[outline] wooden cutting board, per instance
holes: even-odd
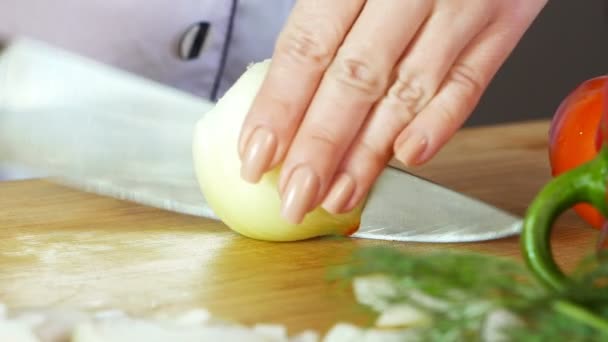
[[[309,328],[323,331],[340,321],[364,323],[370,318],[356,307],[350,292],[337,288],[324,279],[328,266],[342,263],[356,247],[382,244],[415,251],[443,248],[467,249],[520,258],[517,237],[482,243],[443,245],[386,242],[351,239],[318,239],[293,243],[271,243],[252,240],[237,235],[218,222],[181,215],[76,191],[39,180],[0,183],[0,301],[14,307],[47,306],[77,307],[90,309],[117,308],[136,314],[176,311],[205,306],[215,314],[249,324],[262,322],[286,324],[293,333]],[[413,171],[451,188],[479,198],[521,216],[531,199],[549,177],[546,147],[548,122],[540,121],[461,130],[430,164]],[[561,265],[569,269],[593,245],[598,234],[569,212],[560,219],[554,238],[554,249]]]

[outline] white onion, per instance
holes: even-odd
[[[393,328],[416,327],[428,326],[432,323],[432,319],[430,315],[420,309],[405,303],[393,305],[385,309],[377,319],[375,325],[380,328]]]
[[[292,241],[333,234],[346,234],[356,229],[360,220],[361,206],[346,214],[332,215],[319,207],[309,213],[301,223],[296,225],[288,223],[280,215],[280,199],[278,188],[279,167],[266,173],[258,184],[252,184],[245,181],[240,177],[241,162],[238,153],[238,140],[242,125],[267,71],[270,59],[262,62],[251,65],[247,70],[218,102],[212,110],[206,113],[196,126],[193,141],[193,155],[197,179],[210,207],[215,213],[229,228],[251,238],[273,241]]]

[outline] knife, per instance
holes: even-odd
[[[206,202],[195,176],[191,151],[193,129],[196,123],[215,104],[198,97],[29,38],[18,37],[0,46],[0,162],[23,166],[41,173],[56,182],[81,190],[180,213],[218,220]],[[360,228],[352,237],[398,241],[437,242],[465,242],[497,239],[520,233],[522,221],[520,217],[402,170],[388,166],[382,173],[372,189],[362,214]]]

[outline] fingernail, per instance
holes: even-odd
[[[397,159],[406,166],[410,166],[418,164],[423,153],[428,145],[428,141],[426,137],[415,134],[413,134],[404,139],[399,145],[395,154]]]
[[[259,181],[271,163],[277,148],[277,140],[275,135],[269,130],[266,128],[258,127],[251,135],[244,152],[241,168],[241,177],[248,182],[255,183]]]
[[[354,192],[355,188],[355,183],[353,179],[348,173],[343,173],[339,175],[322,204],[322,207],[327,211],[333,214],[337,214],[341,212],[351,198]]]
[[[307,166],[300,166],[294,170],[285,188],[285,191],[282,197],[282,203],[281,214],[286,220],[294,224],[299,224],[310,209],[317,195],[319,187],[319,180],[317,176],[311,168]]]

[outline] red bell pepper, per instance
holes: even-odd
[[[585,81],[573,90],[562,102],[555,113],[550,130],[549,153],[552,175],[557,176],[595,158],[600,150],[604,136],[600,125],[603,109],[603,104],[608,94],[604,94],[608,85],[608,76],[601,76]],[[574,209],[578,215],[595,228],[600,228],[605,220],[604,216],[596,209],[587,203],[575,205]]]
[[[568,279],[553,258],[550,243],[550,234],[557,217],[566,210],[574,206],[577,213],[596,228],[604,228],[597,245],[599,252],[606,243],[606,234],[608,227],[605,223],[608,211],[608,75],[586,81],[574,90],[560,105],[554,117],[550,130],[550,143],[549,150],[551,167],[554,177],[541,190],[528,208],[524,221],[521,242],[525,260],[539,281],[549,288],[560,291],[564,289]]]

